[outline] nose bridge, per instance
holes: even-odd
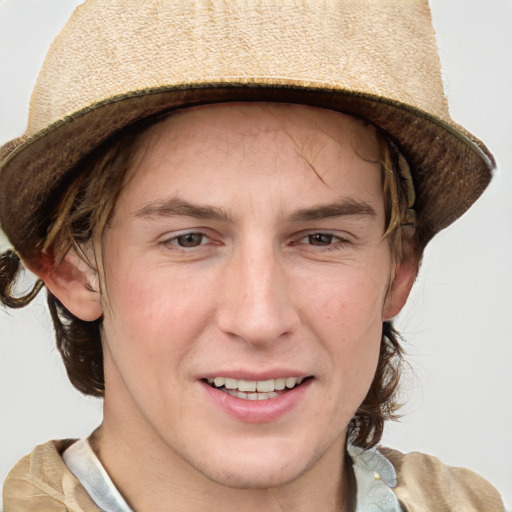
[[[284,272],[283,263],[278,253],[270,243],[253,242],[245,244],[236,251],[226,268],[225,285],[222,302],[219,307],[219,328],[224,332],[242,339],[251,345],[264,345],[275,341],[284,335],[292,332],[296,324],[297,314],[289,300],[286,271]]]

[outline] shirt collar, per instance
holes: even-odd
[[[352,460],[357,489],[357,501],[356,512],[400,512],[401,510],[397,497],[392,490],[397,484],[397,478],[395,469],[391,462],[376,448],[365,450],[348,443],[347,450],[348,454]],[[82,439],[71,445],[62,455],[65,464],[80,482],[100,509],[106,512],[133,512],[113,483],[106,471],[90,446],[88,439]]]

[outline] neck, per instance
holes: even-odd
[[[284,511],[305,512],[347,512],[353,509],[353,496],[355,492],[354,478],[350,462],[346,463],[344,439],[336,440],[337,445],[295,480],[269,488],[238,488],[228,487],[208,478],[174,452],[157,436],[149,440],[142,436],[127,437],[106,419],[103,424],[92,437],[91,445],[116,486],[133,509],[139,512],[176,510],[182,512],[197,512],[207,510],[214,512],[262,512]]]

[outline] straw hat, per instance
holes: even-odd
[[[443,91],[436,45],[427,2],[416,0],[89,0],[78,8],[50,48],[32,96],[28,128],[23,136],[4,145],[0,151],[0,216],[2,227],[15,247],[26,259],[37,261],[36,243],[46,234],[48,216],[62,183],[67,182],[76,163],[92,149],[130,123],[166,110],[208,103],[238,101],[274,101],[304,104],[341,111],[367,120],[385,130],[410,164],[416,193],[417,226],[425,242],[464,213],[486,188],[495,162],[483,144],[452,121]]]

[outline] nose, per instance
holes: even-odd
[[[289,278],[282,261],[270,247],[265,249],[239,251],[224,268],[223,282],[219,303],[217,320],[219,329],[230,336],[242,340],[254,347],[264,347],[294,333],[299,323],[299,315],[290,293]]]

